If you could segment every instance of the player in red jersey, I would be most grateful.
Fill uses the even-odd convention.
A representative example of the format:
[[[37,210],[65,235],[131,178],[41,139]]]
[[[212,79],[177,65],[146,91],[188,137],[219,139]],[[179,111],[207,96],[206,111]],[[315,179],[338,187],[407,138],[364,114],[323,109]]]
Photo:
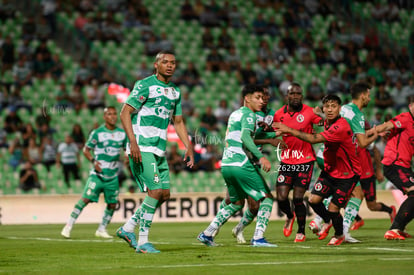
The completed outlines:
[[[284,235],[287,237],[291,235],[295,217],[296,215],[298,226],[295,242],[305,242],[306,208],[303,201],[304,195],[309,186],[312,176],[314,162],[316,159],[315,153],[310,143],[301,140],[289,134],[284,134],[283,139],[289,148],[278,152],[278,156],[280,159],[280,164],[277,168],[278,175],[276,185],[278,208],[288,216],[283,231]],[[287,98],[288,104],[279,109],[275,114],[273,121],[282,123],[291,128],[307,133],[313,133],[313,125],[318,124],[322,122],[322,118],[315,114],[312,108],[302,103],[303,99],[303,92],[301,86],[297,83],[293,83],[288,87],[287,94]],[[293,188],[293,196],[294,212],[293,214],[288,197],[289,193]]]
[[[382,161],[384,174],[397,188],[407,195],[407,199],[402,203],[396,216],[389,230],[385,233],[384,237],[389,240],[397,239],[402,240],[408,237],[412,237],[408,233],[404,232],[405,227],[414,217],[414,174],[411,168],[411,164],[414,153],[414,101],[409,104],[409,111],[398,115],[389,121],[377,127],[378,132],[390,131],[384,153],[384,157]]]
[[[290,128],[281,123],[274,123],[273,125],[277,133],[285,133],[290,134],[302,140],[312,144],[317,143],[324,143],[325,149],[323,153],[324,157],[324,168],[313,188],[309,200],[310,205],[317,214],[323,218],[325,222],[320,234],[320,239],[324,239],[328,233],[330,227],[334,226],[335,234],[327,245],[339,245],[344,241],[345,237],[343,233],[343,218],[339,210],[345,206],[353,189],[358,181],[361,173],[361,167],[357,157],[355,147],[352,138],[353,133],[348,122],[339,115],[341,106],[341,99],[335,95],[327,95],[322,99],[323,106],[323,110],[326,116],[325,129],[322,133],[314,134],[305,133],[295,129]],[[322,202],[323,199],[332,195],[332,199],[327,210]],[[377,135],[375,128],[372,134]]]

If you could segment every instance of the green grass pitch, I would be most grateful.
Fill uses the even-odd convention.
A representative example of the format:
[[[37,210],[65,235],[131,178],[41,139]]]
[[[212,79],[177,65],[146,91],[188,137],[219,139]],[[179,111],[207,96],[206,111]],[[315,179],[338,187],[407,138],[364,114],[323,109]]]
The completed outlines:
[[[298,244],[294,243],[294,233],[288,238],[284,237],[282,231],[283,221],[271,221],[265,236],[270,242],[278,244],[278,248],[258,248],[237,244],[230,231],[236,222],[230,222],[224,225],[215,241],[222,245],[218,247],[206,247],[195,240],[198,235],[209,223],[154,223],[150,233],[150,239],[161,252],[160,254],[138,254],[121,239],[105,240],[93,237],[98,224],[76,224],[72,232],[72,239],[66,240],[59,235],[63,225],[0,225],[0,274],[20,274],[24,273],[41,274],[377,274],[413,274],[414,250],[414,238],[403,241],[387,241],[382,237],[389,226],[389,220],[366,220],[365,226],[356,231],[352,231],[353,236],[363,241],[359,244],[344,244],[338,247],[327,247],[329,237],[321,242],[308,229],[306,242]],[[250,239],[254,229],[254,223],[245,230],[245,239]],[[109,224],[107,231],[114,235],[120,224]]]

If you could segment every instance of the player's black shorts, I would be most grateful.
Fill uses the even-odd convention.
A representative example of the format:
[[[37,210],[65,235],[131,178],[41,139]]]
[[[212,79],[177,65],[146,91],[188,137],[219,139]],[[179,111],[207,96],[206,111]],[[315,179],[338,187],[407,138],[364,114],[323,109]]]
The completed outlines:
[[[384,165],[383,167],[383,171],[386,178],[391,181],[394,185],[404,193],[406,193],[406,190],[414,185],[414,174],[412,170],[411,169],[396,165]]]
[[[312,176],[313,171],[314,161],[301,164],[288,164],[281,162],[277,167],[278,172],[278,176],[276,186],[290,186],[290,188],[295,187],[301,187],[307,190],[309,186]]]
[[[326,198],[332,195],[332,201],[336,205],[341,208],[345,207],[353,190],[355,186],[359,180],[359,176],[355,176],[348,179],[344,179],[334,178],[330,176],[326,173],[322,171],[320,176],[314,186],[311,192],[313,194]]]
[[[375,176],[371,176],[371,177],[363,179],[360,179],[360,182],[362,190],[363,190],[366,201],[375,201],[376,199],[376,180]]]

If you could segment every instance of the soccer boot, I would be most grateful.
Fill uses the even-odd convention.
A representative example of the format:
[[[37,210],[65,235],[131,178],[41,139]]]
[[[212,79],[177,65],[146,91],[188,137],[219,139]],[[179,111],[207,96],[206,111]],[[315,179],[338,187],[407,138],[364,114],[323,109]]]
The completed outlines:
[[[97,237],[109,239],[113,238],[113,236],[109,235],[106,230],[98,230],[95,232],[95,236]]]
[[[358,243],[362,242],[352,237],[349,232],[344,234],[345,236],[345,242],[348,243]]]
[[[385,233],[384,237],[385,239],[390,240],[405,240],[405,237],[399,234],[398,230],[394,231],[395,230],[389,230]]]
[[[404,231],[398,230],[398,233],[405,238],[412,238],[412,236],[408,233]]]
[[[296,236],[294,242],[296,243],[301,242],[305,242],[306,238],[306,236],[304,234],[300,233],[296,234]]]
[[[65,225],[66,226],[62,229],[61,234],[63,237],[68,239],[70,238],[71,230],[73,228],[69,227],[71,226]]]
[[[277,247],[277,245],[276,244],[272,244],[268,242],[265,238],[263,238],[256,240],[252,239],[251,242],[251,246],[256,247]]]
[[[207,236],[202,232],[198,235],[197,240],[198,240],[207,246],[211,247],[218,246],[214,241],[212,236]]]
[[[313,220],[309,223],[309,228],[313,233],[318,235],[319,232],[322,226],[321,224]]]
[[[151,253],[160,253],[160,251],[155,248],[152,244],[152,243],[147,242],[149,243],[142,244],[144,245],[137,246],[136,253],[144,253],[142,254]]]
[[[364,220],[362,219],[358,221],[355,221],[353,225],[351,226],[350,230],[356,230],[363,226],[364,226]]]
[[[291,219],[287,219],[284,226],[283,231],[283,233],[285,237],[289,237],[290,236],[292,232],[293,226],[295,219],[295,213],[293,213],[293,217]]]
[[[329,231],[332,226],[332,223],[325,223],[322,227],[318,235],[319,236],[318,239],[321,240],[325,239],[329,234]]]
[[[123,230],[122,225],[117,231],[116,235],[120,238],[124,239],[132,248],[136,249],[137,245],[137,243],[136,236],[134,232],[127,232]]]
[[[330,241],[327,245],[330,246],[338,246],[345,240],[345,236],[343,235],[339,236],[333,236]]]
[[[232,233],[233,237],[235,237],[237,241],[237,243],[241,244],[245,244],[246,242],[246,241],[243,234],[243,230],[238,230],[238,227],[237,226],[232,229]]]
[[[395,218],[396,214],[396,207],[394,206],[390,206],[390,207],[392,210],[393,211],[389,214],[391,223],[392,224]]]

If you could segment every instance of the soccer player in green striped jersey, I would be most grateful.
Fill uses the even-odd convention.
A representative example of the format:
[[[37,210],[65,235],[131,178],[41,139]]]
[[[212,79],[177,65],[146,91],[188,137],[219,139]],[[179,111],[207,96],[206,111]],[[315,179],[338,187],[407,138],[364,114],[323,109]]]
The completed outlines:
[[[71,229],[85,206],[92,202],[98,202],[100,193],[104,193],[105,201],[107,204],[102,221],[97,230],[94,236],[105,238],[113,238],[106,232],[106,227],[111,220],[118,200],[119,186],[117,171],[118,171],[118,163],[122,149],[125,148],[127,139],[124,130],[116,126],[117,118],[117,112],[115,107],[106,107],[104,110],[104,116],[105,123],[91,133],[83,149],[84,155],[93,165],[82,196],[75,206],[66,225],[62,230],[61,235],[66,238],[70,238]],[[94,154],[92,155],[91,150]]]
[[[256,85],[246,85],[243,89],[242,94],[244,101],[244,106],[232,113],[229,118],[226,136],[226,146],[223,153],[222,164],[222,173],[226,183],[231,203],[219,210],[216,216],[207,228],[198,235],[198,240],[208,246],[216,246],[212,236],[233,214],[242,209],[246,198],[251,198],[260,202],[255,232],[251,242],[251,246],[266,247],[275,247],[276,245],[268,243],[263,235],[266,230],[273,204],[273,199],[269,188],[256,167],[255,162],[259,162],[265,172],[269,172],[271,168],[270,162],[259,150],[254,143],[253,139],[256,129],[256,112],[260,111],[264,104],[263,95],[263,87]]]
[[[132,247],[136,248],[136,253],[160,253],[148,240],[148,237],[154,214],[157,208],[170,197],[170,184],[169,169],[166,157],[167,127],[172,120],[178,136],[186,148],[184,159],[191,168],[194,164],[193,149],[188,137],[187,130],[182,116],[181,99],[181,93],[178,87],[170,81],[176,69],[176,58],[172,52],[163,51],[157,54],[154,65],[156,74],[136,82],[121,111],[120,117],[128,138],[127,152],[129,156],[131,170],[141,191],[148,190],[148,194],[134,215],[121,227],[117,231],[117,236],[125,240]],[[134,230],[139,222],[139,237],[137,242]]]

